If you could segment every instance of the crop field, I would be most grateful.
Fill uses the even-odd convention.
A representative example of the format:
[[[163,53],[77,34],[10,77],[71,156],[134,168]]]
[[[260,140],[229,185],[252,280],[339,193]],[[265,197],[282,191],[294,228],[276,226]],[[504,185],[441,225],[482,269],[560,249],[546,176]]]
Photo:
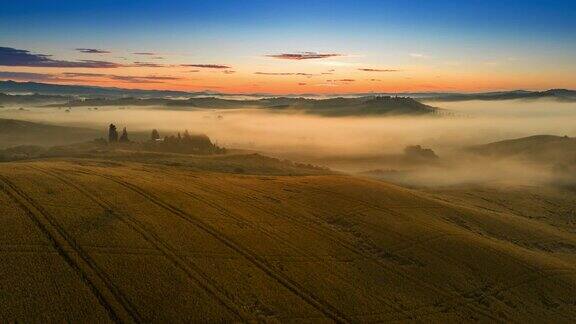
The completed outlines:
[[[514,208],[500,209],[437,194],[408,189],[378,181],[343,175],[248,175],[189,170],[184,168],[133,162],[115,162],[91,159],[45,160],[0,164],[0,321],[37,322],[230,322],[257,321],[280,322],[340,322],[421,321],[572,322],[576,316],[576,234],[560,223],[521,216]]]

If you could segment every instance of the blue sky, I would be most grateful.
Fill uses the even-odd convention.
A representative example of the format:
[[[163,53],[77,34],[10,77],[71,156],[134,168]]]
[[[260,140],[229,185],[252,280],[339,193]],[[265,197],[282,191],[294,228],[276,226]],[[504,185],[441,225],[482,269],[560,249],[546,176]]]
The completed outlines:
[[[314,66],[307,60],[299,63],[261,60],[267,54],[301,52],[336,53],[343,54],[339,77],[359,78],[349,67],[361,65],[406,71],[402,77],[417,79],[420,85],[432,83],[432,74],[449,87],[474,77],[463,74],[463,68],[482,80],[495,77],[493,88],[536,88],[551,85],[544,78],[556,79],[559,87],[575,86],[566,73],[574,73],[576,42],[576,1],[364,1],[11,1],[2,4],[0,15],[0,46],[52,55],[59,60],[81,60],[87,58],[75,48],[97,48],[113,52],[105,60],[136,60],[130,52],[159,52],[167,65],[184,64],[192,61],[233,65],[239,74],[228,79],[208,78],[213,83],[246,84],[250,74],[265,69],[277,71],[319,70],[326,61],[339,68],[337,60],[314,60]],[[480,68],[482,64],[499,70],[489,76]],[[155,71],[141,70],[143,74],[178,73],[172,70]],[[409,87],[406,81],[398,82],[403,88]],[[386,87],[392,88],[391,81],[387,76]],[[30,66],[24,72],[32,72]],[[131,70],[122,73],[137,73]],[[528,82],[514,82],[524,79]]]

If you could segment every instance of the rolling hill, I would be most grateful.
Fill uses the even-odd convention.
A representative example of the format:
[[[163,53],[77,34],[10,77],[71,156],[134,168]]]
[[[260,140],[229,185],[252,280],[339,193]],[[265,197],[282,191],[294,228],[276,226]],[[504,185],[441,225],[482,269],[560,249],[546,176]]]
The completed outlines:
[[[342,97],[323,99],[280,97],[257,99],[227,99],[216,97],[210,97],[190,98],[186,100],[177,100],[162,98],[97,98],[72,100],[67,105],[75,107],[120,106],[160,106],[165,109],[183,110],[201,108],[219,109],[242,108],[253,108],[268,109],[276,111],[292,111],[318,115],[335,117],[340,116],[397,115],[420,115],[437,113],[439,109],[426,105],[408,97],[374,96],[362,97],[346,98]],[[61,103],[45,105],[49,107],[60,107]]]
[[[219,173],[179,166],[105,159],[66,159],[0,163],[0,274],[0,317],[2,321],[37,322],[45,321],[140,322],[229,322],[233,321],[340,322],[418,321],[423,322],[572,322],[576,314],[576,235],[570,228],[526,217],[513,210],[492,209],[439,194],[411,190],[378,181],[328,173],[293,176]]]
[[[21,145],[35,145],[48,146],[69,144],[83,141],[92,140],[103,135],[102,131],[85,128],[75,127],[60,126],[26,121],[9,119],[0,119],[0,149],[10,147]]]
[[[506,140],[470,147],[468,151],[478,154],[495,157],[508,158],[518,158],[540,162],[555,163],[576,163],[576,138],[566,136],[544,135],[536,135],[527,137]]]
[[[539,91],[532,91],[520,90],[495,92],[475,93],[466,93],[441,94],[424,98],[425,101],[458,101],[481,100],[486,100],[490,101],[495,100],[533,99],[552,99],[565,102],[572,102],[576,101],[576,90],[560,89],[549,89],[551,90]]]
[[[30,104],[34,105],[39,104],[45,105],[48,103],[67,103],[70,99],[69,97],[53,95],[41,95],[37,94],[25,95],[15,95],[0,93],[0,105],[26,105]]]

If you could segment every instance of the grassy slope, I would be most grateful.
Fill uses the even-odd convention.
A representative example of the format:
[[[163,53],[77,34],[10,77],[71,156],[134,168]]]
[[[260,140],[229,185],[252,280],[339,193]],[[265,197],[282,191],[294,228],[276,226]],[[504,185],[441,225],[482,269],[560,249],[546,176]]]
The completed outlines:
[[[381,320],[462,321],[479,320],[568,322],[576,316],[576,235],[561,227],[501,211],[441,200],[445,196],[434,196],[370,180],[338,175],[284,176],[235,175],[132,162],[107,162],[87,159],[72,161],[43,161],[0,164],[0,251],[3,261],[0,267],[0,314],[2,321],[37,321],[46,317],[59,321],[119,319],[129,321],[223,321],[256,319],[314,321],[376,321]]]
[[[524,158],[539,161],[568,162],[574,162],[576,155],[576,138],[565,137],[549,135],[537,135],[521,138],[501,141],[470,147],[469,151],[485,155],[499,157],[511,157]]]
[[[0,148],[11,147],[21,145],[36,145],[47,146],[68,144],[90,140],[102,136],[103,132],[97,130],[82,128],[51,125],[18,120],[6,119],[0,119]]]

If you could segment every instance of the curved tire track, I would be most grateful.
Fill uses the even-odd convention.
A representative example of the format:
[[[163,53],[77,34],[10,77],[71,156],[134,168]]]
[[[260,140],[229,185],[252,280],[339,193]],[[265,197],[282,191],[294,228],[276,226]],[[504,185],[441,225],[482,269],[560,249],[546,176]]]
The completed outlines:
[[[74,188],[105,210],[107,210],[116,215],[119,220],[138,233],[149,243],[159,251],[177,268],[181,270],[198,286],[216,299],[219,303],[241,319],[247,321],[250,317],[245,314],[228,296],[227,292],[217,286],[214,281],[197,267],[191,264],[179,256],[177,251],[172,248],[165,242],[149,231],[140,223],[128,215],[121,215],[110,208],[110,205],[94,195],[82,186],[71,181],[55,171],[44,170],[43,168],[28,166],[55,178],[69,186]]]
[[[344,315],[337,308],[318,298],[296,282],[274,270],[272,266],[267,263],[267,261],[248,249],[244,248],[233,240],[204,222],[185,211],[164,201],[136,185],[125,181],[113,176],[95,173],[84,169],[82,172],[107,179],[117,183],[134,192],[146,198],[151,202],[175,215],[205,232],[242,256],[262,271],[293,293],[325,315],[336,322],[341,323],[352,322]]]
[[[428,289],[432,289],[441,295],[448,296],[443,299],[442,305],[462,298],[462,294],[456,293],[450,293],[441,288],[426,282],[399,270],[382,261],[379,257],[371,253],[366,252],[347,242],[334,239],[330,233],[339,233],[332,228],[328,228],[322,218],[314,213],[310,213],[313,217],[303,216],[309,221],[318,225],[318,227],[312,227],[302,224],[306,229],[311,230],[353,253],[364,257],[408,280],[419,284]],[[382,207],[373,205],[357,199],[346,197],[341,194],[327,190],[321,190],[317,188],[308,188],[314,191],[321,193],[329,192],[332,195],[339,195],[341,199],[345,199],[353,203],[359,203],[384,212],[389,212],[398,215],[395,211],[386,209]],[[458,304],[462,306],[467,306],[472,310],[483,315],[492,320],[497,320],[485,309],[473,304],[477,299]],[[419,242],[414,242],[415,247],[421,244],[420,243],[450,236],[449,234],[444,234],[425,239]],[[430,307],[436,307],[432,304],[427,304],[407,309],[410,311],[418,311]],[[311,210],[310,206],[299,202],[294,201],[295,204],[306,207],[306,210]],[[261,194],[266,194],[268,193],[252,188],[248,189],[254,192]],[[412,242],[401,248],[397,249],[398,251],[410,248]],[[298,223],[298,220],[287,213],[287,217]],[[403,234],[392,231],[395,234],[405,238]],[[407,316],[408,320],[413,316],[417,316],[415,313]],[[252,204],[246,200],[245,203]]]
[[[95,262],[79,245],[56,221],[50,214],[10,180],[4,176],[0,174],[0,181],[4,183],[2,189],[19,207],[23,209],[33,222],[50,241],[58,253],[64,260],[80,277],[105,309],[111,320],[118,323],[129,322],[141,322],[141,318],[134,308],[125,297],[97,266]],[[79,258],[74,257],[68,250],[72,250]]]

